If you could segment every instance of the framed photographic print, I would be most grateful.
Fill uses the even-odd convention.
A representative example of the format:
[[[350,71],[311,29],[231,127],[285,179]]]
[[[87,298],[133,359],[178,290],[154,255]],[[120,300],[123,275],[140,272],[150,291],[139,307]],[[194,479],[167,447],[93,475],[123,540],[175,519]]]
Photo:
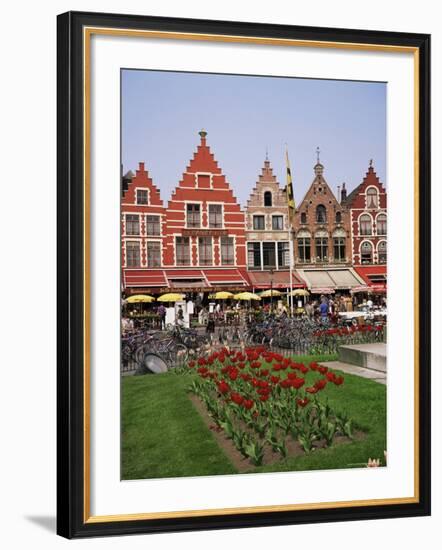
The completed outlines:
[[[91,13],[69,12],[58,16],[58,533],[66,538],[429,515],[430,507],[430,43],[429,35]]]

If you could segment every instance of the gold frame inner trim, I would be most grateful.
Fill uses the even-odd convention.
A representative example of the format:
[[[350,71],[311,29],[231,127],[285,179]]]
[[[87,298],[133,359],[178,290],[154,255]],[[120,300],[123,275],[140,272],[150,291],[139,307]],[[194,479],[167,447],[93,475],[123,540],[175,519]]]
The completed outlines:
[[[371,506],[419,503],[419,293],[419,147],[419,49],[414,47],[357,43],[318,41],[196,33],[119,29],[103,27],[85,27],[83,31],[84,81],[84,263],[84,403],[83,411],[84,425],[84,523],[92,523],[192,517],[203,517],[220,515],[328,509],[356,506]],[[94,34],[101,35],[147,38],[239,43],[293,47],[337,49],[397,53],[412,53],[414,62],[414,225],[415,229],[414,287],[414,393],[414,495],[410,497],[280,505],[243,507],[197,510],[92,516],[90,509],[91,494],[90,473],[90,450],[91,446],[90,417],[90,248],[90,99],[91,68],[90,49],[91,38]]]

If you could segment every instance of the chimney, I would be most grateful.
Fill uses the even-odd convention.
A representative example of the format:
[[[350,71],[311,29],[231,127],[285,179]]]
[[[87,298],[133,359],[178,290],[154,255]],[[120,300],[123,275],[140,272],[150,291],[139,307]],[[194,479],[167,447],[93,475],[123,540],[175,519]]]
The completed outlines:
[[[144,172],[145,170],[145,163],[143,162],[139,162],[139,166],[138,171],[140,172]]]
[[[345,186],[345,182],[344,181],[342,185],[341,196],[341,203],[345,201],[347,198],[347,191]]]

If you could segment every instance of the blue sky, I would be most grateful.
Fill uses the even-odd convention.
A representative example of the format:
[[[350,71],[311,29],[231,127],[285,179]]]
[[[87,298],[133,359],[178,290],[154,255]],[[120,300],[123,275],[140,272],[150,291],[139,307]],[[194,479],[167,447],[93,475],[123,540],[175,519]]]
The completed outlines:
[[[335,193],[338,185],[345,181],[349,192],[361,182],[372,158],[376,171],[382,182],[386,185],[386,83],[379,83],[252,76],[222,75],[135,70],[122,70],[122,159],[124,172],[135,169],[140,161],[144,161],[151,177],[160,190],[163,200],[167,202],[171,192],[178,183],[200,140],[198,133],[203,127],[208,133],[207,141],[241,204],[244,205],[261,171],[267,150],[269,159],[281,185],[285,185],[285,146],[288,145],[296,202],[300,202],[313,179],[313,167],[316,161],[316,148],[320,147],[320,161],[325,166],[324,177]]]

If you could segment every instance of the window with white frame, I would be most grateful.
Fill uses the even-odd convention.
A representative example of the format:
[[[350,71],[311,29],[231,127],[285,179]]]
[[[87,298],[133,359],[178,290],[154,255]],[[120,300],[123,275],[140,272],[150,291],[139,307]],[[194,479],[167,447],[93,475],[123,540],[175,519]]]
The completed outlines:
[[[384,214],[379,214],[376,219],[376,229],[377,235],[387,235],[387,216]]]
[[[158,241],[147,241],[147,263],[148,267],[161,267],[161,243]]]
[[[198,237],[198,247],[199,265],[205,266],[213,264],[212,243],[212,237],[207,236],[203,237]]]
[[[253,229],[256,230],[264,230],[265,228],[265,219],[264,215],[254,215],[253,218]]]
[[[149,236],[157,236],[161,234],[160,216],[158,215],[147,215],[146,218],[146,234]]]
[[[139,205],[147,205],[148,203],[148,191],[144,189],[137,189],[136,194],[136,203]]]
[[[223,228],[223,206],[220,204],[208,204],[209,222],[209,228]]]
[[[221,250],[221,265],[234,265],[234,237],[222,236],[220,240]]]
[[[364,236],[368,235],[372,235],[372,220],[371,216],[367,214],[364,214],[360,216],[359,221],[359,234]]]
[[[249,242],[247,245],[248,260],[248,264],[249,268],[254,269],[261,268],[261,242]]]
[[[367,208],[378,208],[379,204],[378,196],[378,192],[376,188],[372,187],[371,187],[367,189],[366,194],[366,202]]]
[[[179,266],[190,265],[190,241],[189,237],[183,237],[177,236],[175,240],[176,264]]]
[[[361,264],[369,264],[373,263],[373,247],[370,241],[364,241],[361,245]]]
[[[278,258],[278,264],[279,268],[285,268],[289,267],[290,263],[290,261],[289,242],[283,241],[285,242],[278,242],[277,244]]]
[[[283,216],[281,215],[273,215],[272,218],[272,229],[275,230],[283,230]]]
[[[310,262],[311,260],[311,241],[310,237],[301,237],[297,239],[298,245],[298,252],[299,258],[301,262]]]
[[[385,241],[380,241],[378,245],[378,262],[382,264],[388,263],[387,262],[387,242]]]
[[[192,204],[188,203],[186,208],[187,212],[187,228],[201,228],[201,209],[200,204]]]
[[[130,236],[140,235],[140,228],[139,217],[138,215],[126,214],[126,235],[132,235]]]
[[[140,241],[126,241],[126,267],[140,267]]]

